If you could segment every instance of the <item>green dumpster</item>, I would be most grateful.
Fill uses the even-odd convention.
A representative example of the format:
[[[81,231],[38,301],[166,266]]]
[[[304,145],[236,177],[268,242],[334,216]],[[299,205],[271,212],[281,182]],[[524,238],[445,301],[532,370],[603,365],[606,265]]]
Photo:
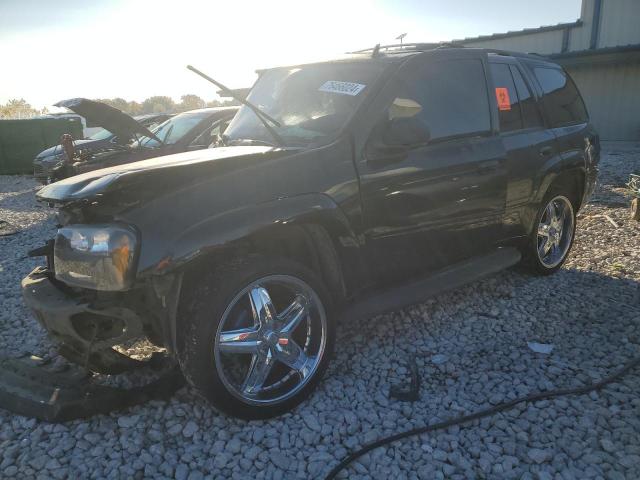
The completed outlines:
[[[37,154],[50,147],[59,144],[61,135],[67,133],[72,135],[75,140],[83,138],[83,129],[79,118],[34,118],[36,119],[12,120],[0,120],[0,174],[28,174],[33,172],[32,162]]]

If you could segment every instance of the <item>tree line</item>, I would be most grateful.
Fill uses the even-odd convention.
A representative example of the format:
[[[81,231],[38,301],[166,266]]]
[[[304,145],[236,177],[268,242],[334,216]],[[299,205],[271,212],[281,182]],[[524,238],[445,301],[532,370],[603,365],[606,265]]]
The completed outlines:
[[[129,101],[119,97],[108,99],[94,99],[114,107],[130,115],[137,115],[155,113],[177,113],[200,108],[237,105],[238,103],[234,100],[218,100],[206,101],[194,94],[187,94],[181,96],[180,102],[175,102],[170,96],[153,96],[148,98],[141,102]],[[12,99],[4,104],[0,104],[0,119],[18,119],[31,118],[49,113],[48,108],[38,109],[33,107],[23,99]]]

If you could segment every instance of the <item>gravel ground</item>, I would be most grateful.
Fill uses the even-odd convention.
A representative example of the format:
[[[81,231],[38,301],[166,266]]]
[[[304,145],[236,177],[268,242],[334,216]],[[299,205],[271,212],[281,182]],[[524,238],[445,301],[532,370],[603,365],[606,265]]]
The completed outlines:
[[[629,219],[623,186],[630,172],[640,172],[640,144],[607,144],[601,165],[601,183],[591,203],[579,213],[577,240],[566,266],[553,277],[535,278],[512,269],[404,310],[340,327],[336,356],[323,383],[308,401],[292,412],[274,420],[246,422],[228,418],[211,409],[186,388],[168,402],[153,402],[122,413],[59,425],[51,425],[0,411],[0,477],[39,478],[319,478],[350,450],[385,435],[487,407],[532,392],[582,384],[602,378],[640,353],[640,224]],[[367,454],[341,474],[346,478],[468,479],[473,478],[563,479],[578,478],[640,478],[640,371],[636,371],[598,393],[527,404],[468,425],[402,441]],[[52,212],[34,202],[35,181],[25,177],[0,177],[0,218],[21,226],[21,233],[0,239],[0,346],[4,354],[15,356],[31,353],[54,355],[53,347],[22,304],[18,283],[39,261],[25,258],[26,251],[39,245],[53,233]],[[407,360],[415,357],[423,383],[419,402],[404,403],[388,399],[389,386],[407,381]],[[553,351],[547,355],[531,352],[526,342],[553,343]]]

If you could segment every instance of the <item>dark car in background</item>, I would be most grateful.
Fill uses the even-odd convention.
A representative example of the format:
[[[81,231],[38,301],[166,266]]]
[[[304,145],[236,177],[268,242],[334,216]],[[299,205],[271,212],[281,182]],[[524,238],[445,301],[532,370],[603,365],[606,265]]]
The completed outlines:
[[[141,136],[128,145],[99,152],[89,156],[81,161],[74,163],[73,172],[75,174],[156,157],[178,153],[203,149],[216,145],[229,123],[237,112],[238,107],[216,107],[189,111],[178,114],[169,119],[155,128],[150,135]]]
[[[76,149],[71,162],[64,153],[60,162],[50,169],[46,178],[50,181],[55,181],[84,172],[159,156],[206,148],[216,144],[227,126],[237,111],[238,107],[220,107],[199,109],[185,112],[172,116],[151,130],[145,127],[130,116],[108,105],[83,98],[77,98],[60,102],[55,105],[67,108],[96,124],[115,134],[117,138],[130,139],[127,143],[117,142],[102,143],[103,148],[90,150]]]
[[[288,411],[310,394],[326,369],[336,340],[336,323],[399,308],[520,262],[536,275],[549,275],[561,268],[573,243],[577,213],[594,189],[601,146],[576,85],[560,66],[538,56],[482,49],[404,45],[400,48],[376,48],[333,61],[264,70],[223,136],[223,147],[163,157],[93,172],[48,185],[37,193],[40,200],[59,207],[61,224],[55,238],[39,251],[48,261],[23,280],[24,298],[68,358],[98,371],[111,365],[99,362],[123,342],[143,336],[174,355],[186,379],[219,409],[245,419],[264,418]],[[172,138],[166,125],[154,131],[161,138]]]
[[[81,155],[90,155],[108,149],[112,149],[114,145],[126,145],[133,140],[133,135],[118,135],[105,128],[101,129],[85,139],[79,139],[74,141],[74,146],[81,152]],[[34,178],[42,183],[47,183],[51,173],[51,169],[59,163],[65,158],[65,153],[61,145],[57,145],[41,151],[35,158],[33,164]],[[160,124],[173,116],[173,114],[163,113],[132,116],[135,120],[146,128],[151,130]]]

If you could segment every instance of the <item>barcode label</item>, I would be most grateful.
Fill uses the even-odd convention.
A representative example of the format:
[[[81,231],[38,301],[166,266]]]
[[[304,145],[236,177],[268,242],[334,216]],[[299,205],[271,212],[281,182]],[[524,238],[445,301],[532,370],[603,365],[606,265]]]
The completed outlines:
[[[366,85],[350,82],[338,81],[326,81],[319,89],[319,91],[330,93],[335,93],[347,95],[354,96],[358,95],[366,86]]]

